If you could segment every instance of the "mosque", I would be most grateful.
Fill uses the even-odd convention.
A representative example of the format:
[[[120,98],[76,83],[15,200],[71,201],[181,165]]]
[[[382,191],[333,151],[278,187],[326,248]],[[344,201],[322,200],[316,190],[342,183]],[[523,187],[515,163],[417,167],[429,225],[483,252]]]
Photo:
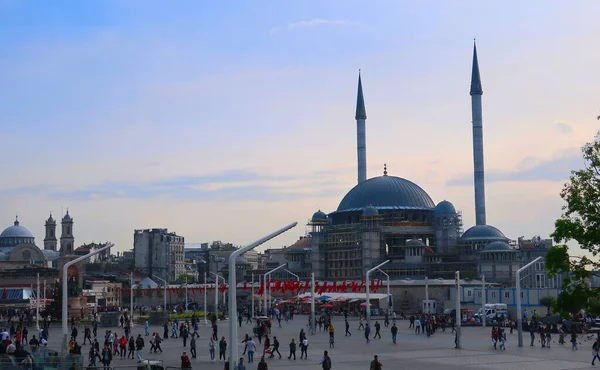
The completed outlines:
[[[62,231],[60,239],[60,250],[57,252],[58,241],[56,237],[56,223],[51,213],[45,224],[44,250],[40,249],[35,243],[35,237],[27,228],[21,225],[17,217],[12,226],[6,228],[0,235],[0,269],[5,270],[9,270],[35,266],[40,267],[46,267],[60,257],[73,255],[74,246],[73,225],[73,219],[67,210],[61,221]]]
[[[312,270],[318,280],[343,280],[364,279],[366,271],[385,261],[391,260],[381,268],[392,278],[437,278],[452,279],[458,269],[463,277],[477,278],[483,274],[490,281],[508,284],[513,283],[515,271],[521,267],[531,254],[523,252],[497,228],[486,223],[481,96],[483,95],[476,48],[474,44],[470,95],[472,106],[475,205],[476,211],[476,225],[463,232],[462,216],[449,201],[443,200],[436,204],[422,187],[406,179],[390,175],[384,164],[383,175],[367,179],[365,127],[367,117],[361,79],[359,72],[356,113],[357,133],[358,182],[343,198],[336,210],[328,214],[320,210],[314,213],[308,224],[310,242]]]

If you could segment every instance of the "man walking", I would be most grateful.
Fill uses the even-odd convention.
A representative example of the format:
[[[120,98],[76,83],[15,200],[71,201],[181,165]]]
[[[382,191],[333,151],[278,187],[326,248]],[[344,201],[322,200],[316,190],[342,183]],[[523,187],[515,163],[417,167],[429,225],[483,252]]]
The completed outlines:
[[[348,321],[347,320],[346,318],[345,323],[345,336],[350,336],[352,335],[350,331],[349,332],[350,325]]]
[[[374,326],[376,331],[376,332],[373,338],[374,339],[378,337],[380,338],[378,339],[381,339],[380,330],[380,325],[378,321],[377,320]]]
[[[382,365],[380,361],[378,359],[378,355],[375,355],[373,360],[370,365],[370,370],[382,370]]]
[[[331,360],[329,356],[328,355],[328,351],[324,351],[324,353],[323,357],[320,362],[319,365],[321,365],[323,370],[330,370],[331,368]]]
[[[394,344],[396,344],[396,340],[398,329],[395,323],[394,323],[391,328],[392,340]]]
[[[192,359],[195,359],[196,357],[196,341],[195,336],[192,336],[190,342],[190,352],[192,356]]]

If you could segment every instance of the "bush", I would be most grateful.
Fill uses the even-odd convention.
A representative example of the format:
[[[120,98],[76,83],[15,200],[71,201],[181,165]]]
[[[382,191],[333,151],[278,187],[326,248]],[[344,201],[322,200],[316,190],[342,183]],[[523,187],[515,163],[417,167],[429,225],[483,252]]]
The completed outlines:
[[[194,314],[195,313],[183,313],[179,314],[171,314],[170,316],[171,320],[176,320],[174,319],[180,320],[191,319]],[[196,318],[204,318],[204,312],[195,312]]]

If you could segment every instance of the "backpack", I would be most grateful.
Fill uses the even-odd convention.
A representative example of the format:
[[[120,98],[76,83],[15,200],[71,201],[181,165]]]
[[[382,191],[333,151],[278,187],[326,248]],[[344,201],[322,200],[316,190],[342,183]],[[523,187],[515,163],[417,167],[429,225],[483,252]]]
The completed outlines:
[[[329,356],[328,355],[325,359],[325,366],[326,364],[325,369],[327,370],[331,369],[331,360]]]

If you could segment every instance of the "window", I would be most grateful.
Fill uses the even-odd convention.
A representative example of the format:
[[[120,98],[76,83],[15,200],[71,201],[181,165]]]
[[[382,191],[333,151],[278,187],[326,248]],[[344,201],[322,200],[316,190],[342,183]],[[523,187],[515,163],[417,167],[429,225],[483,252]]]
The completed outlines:
[[[537,275],[536,273],[536,288],[544,288],[545,286],[545,274],[538,273]]]
[[[496,293],[497,292],[493,291],[489,293],[491,293],[491,298],[496,298]]]
[[[472,290],[467,290],[467,296],[470,297],[472,296]]]
[[[510,292],[506,291],[508,292],[504,292],[504,298],[510,298]]]

